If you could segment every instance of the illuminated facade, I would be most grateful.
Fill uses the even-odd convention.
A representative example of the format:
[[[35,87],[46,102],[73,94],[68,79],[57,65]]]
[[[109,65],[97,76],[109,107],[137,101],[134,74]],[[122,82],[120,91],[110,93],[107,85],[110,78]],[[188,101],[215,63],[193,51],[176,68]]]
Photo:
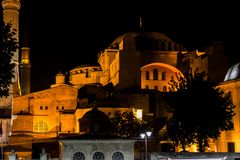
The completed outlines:
[[[84,65],[78,66],[69,71],[69,76],[62,72],[56,75],[56,83],[51,85],[49,89],[44,90],[32,93],[30,91],[30,70],[31,66],[29,54],[30,54],[30,48],[24,47],[21,51],[21,59],[20,68],[21,74],[20,78],[22,95],[17,96],[11,101],[13,105],[5,119],[1,119],[3,134],[1,141],[8,143],[9,148],[6,148],[6,155],[10,154],[10,147],[22,146],[21,151],[15,150],[19,157],[31,158],[33,154],[34,143],[45,141],[56,140],[60,134],[80,134],[85,126],[81,126],[80,120],[95,106],[101,111],[107,115],[116,112],[133,111],[139,118],[146,116],[165,117],[169,116],[164,108],[165,104],[160,95],[171,90],[168,82],[173,79],[176,79],[176,73],[183,74],[191,69],[207,72],[210,78],[222,82],[227,71],[227,59],[223,53],[222,44],[215,42],[203,52],[196,51],[188,51],[181,45],[173,41],[164,34],[156,32],[145,32],[135,33],[131,32],[120,36],[113,41],[108,47],[98,54],[98,61],[99,65]],[[239,100],[237,96],[239,93],[239,81],[225,78],[225,82],[221,83],[220,87],[226,91],[231,91],[233,94],[233,101],[236,106],[236,115],[233,120],[235,130],[224,133],[221,136],[211,147],[211,151],[220,152],[234,151],[240,151],[239,140],[240,133],[239,124]],[[3,0],[4,16],[14,13],[15,19],[18,19],[18,11],[20,8],[20,1],[16,0]],[[68,144],[62,146],[64,154],[73,156],[78,153],[81,154],[78,147],[71,144],[73,140],[62,140],[61,144]],[[112,96],[114,91],[119,91],[122,93],[117,96],[115,102],[107,101],[102,101],[107,97]],[[8,11],[10,4],[14,6],[15,10]],[[76,148],[70,152],[65,147]],[[18,20],[14,20],[14,24],[18,27]],[[228,73],[226,77],[233,77],[232,73]],[[113,145],[116,146],[116,141],[113,140]],[[197,149],[192,147],[193,152]]]
[[[187,51],[180,45],[176,44],[164,35],[160,33],[151,32],[142,35],[137,33],[129,33],[119,37],[106,49],[98,55],[99,66],[84,65],[76,67],[69,71],[69,76],[62,73],[56,74],[56,83],[51,85],[51,88],[41,91],[28,94],[14,98],[12,112],[14,116],[12,120],[12,126],[10,140],[10,144],[25,142],[31,142],[40,141],[44,139],[52,139],[57,138],[59,134],[66,133],[74,134],[81,133],[81,126],[79,121],[91,108],[93,102],[98,102],[98,108],[106,114],[113,113],[116,111],[132,111],[139,113],[143,116],[168,117],[169,116],[164,108],[165,104],[161,97],[162,93],[171,91],[171,89],[168,84],[169,81],[176,78],[176,73],[182,74],[192,68],[197,68],[201,71],[205,71],[211,76],[211,67],[216,67],[212,64],[209,64],[211,56],[216,56],[216,52],[214,52],[215,47],[205,52],[191,51]],[[114,106],[109,102],[100,102],[111,93],[105,89],[112,85],[115,91],[125,91],[116,97],[117,102],[122,102]],[[30,157],[33,149],[31,144],[26,143],[25,147],[31,151],[23,154]],[[135,92],[136,89],[141,89],[147,91],[160,91],[158,92]],[[146,43],[148,39],[150,41],[148,45],[144,46],[137,44]],[[224,56],[219,53],[217,56]],[[218,77],[223,75],[214,75]],[[190,150],[196,151],[194,148]],[[213,150],[218,152],[218,149]],[[68,76],[68,82],[66,76]]]
[[[158,84],[160,89],[171,76],[175,76],[173,72],[179,71],[180,72],[177,68],[178,62],[178,57],[179,51],[184,49],[181,45],[174,42],[163,34],[156,32],[149,32],[147,33],[127,33],[119,37],[110,44],[110,46],[99,54],[98,61],[102,68],[103,73],[100,82],[104,85],[108,83],[112,83],[118,90],[135,87],[144,89],[147,85],[151,85],[151,89],[154,88],[154,84],[153,80],[158,83],[162,83],[163,84]],[[151,78],[146,80],[142,79],[146,74],[147,70],[151,75],[145,78]],[[156,73],[154,78],[152,75],[154,68]],[[167,79],[161,79],[163,74],[165,74],[163,78]],[[166,67],[167,65],[170,69]],[[148,66],[149,72],[147,69]]]
[[[90,111],[93,107],[89,106],[92,97],[94,94],[94,99],[100,99],[104,97],[105,91],[101,89],[101,85],[97,84],[93,84],[85,85],[80,88],[66,84],[62,84],[63,80],[62,74],[57,74],[56,79],[56,83],[49,89],[20,96],[15,98],[13,104],[13,110],[12,110],[14,117],[12,120],[12,124],[11,133],[9,144],[14,144],[19,143],[27,149],[32,150],[32,146],[30,142],[34,143],[40,141],[48,139],[57,138],[59,134],[66,133],[71,134],[82,133],[81,126],[79,122],[86,112]],[[108,107],[107,103],[102,103],[98,102],[96,105],[100,111],[104,112],[104,113],[113,115],[117,111],[123,112],[128,111],[132,111],[135,113],[136,111],[132,108],[118,104],[112,103]],[[27,152],[22,155],[18,152],[18,156],[31,157],[31,152]]]
[[[70,70],[69,83],[76,86],[77,85],[82,85],[90,83],[100,83],[101,71],[101,67],[99,66],[83,65],[84,66],[80,66],[73,68],[75,69]]]
[[[240,150],[240,103],[239,95],[240,93],[240,69],[239,67],[240,63],[237,63],[230,67],[224,79],[224,83],[223,81],[219,86],[225,93],[230,92],[233,103],[235,106],[235,107],[234,111],[236,115],[233,118],[234,129],[230,131],[227,131],[222,133],[220,138],[216,141],[216,150],[220,152],[239,152]]]

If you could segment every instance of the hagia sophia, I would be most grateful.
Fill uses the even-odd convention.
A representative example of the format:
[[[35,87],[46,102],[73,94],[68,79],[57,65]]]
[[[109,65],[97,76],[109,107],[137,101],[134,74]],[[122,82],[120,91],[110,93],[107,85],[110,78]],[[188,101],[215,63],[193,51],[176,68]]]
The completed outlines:
[[[131,111],[139,118],[149,117],[161,118],[169,116],[165,108],[165,104],[161,95],[172,90],[168,82],[173,79],[176,79],[176,73],[183,74],[192,70],[206,71],[208,78],[220,83],[219,87],[225,91],[231,91],[236,114],[233,119],[234,125],[234,130],[222,133],[219,139],[213,141],[209,148],[211,152],[240,152],[240,103],[239,94],[240,90],[239,71],[240,67],[238,63],[229,68],[228,64],[228,60],[224,53],[223,44],[220,42],[215,42],[206,47],[205,51],[199,51],[197,50],[189,51],[183,46],[177,43],[162,33],[156,32],[129,32],[118,37],[97,55],[99,65],[83,65],[77,66],[69,71],[69,74],[59,73],[55,75],[55,83],[47,89],[31,93],[30,84],[31,63],[30,56],[30,48],[23,47],[17,51],[13,58],[16,63],[14,84],[11,86],[9,98],[0,98],[0,122],[3,133],[0,139],[0,143],[4,151],[4,157],[10,157],[13,150],[16,156],[20,159],[30,159],[37,154],[48,152],[50,146],[52,147],[51,154],[52,158],[73,159],[78,160],[89,157],[102,156],[108,159],[118,159],[116,157],[125,157],[121,159],[134,160],[134,140],[130,140],[107,137],[97,140],[88,139],[83,133],[93,130],[107,131],[106,126],[106,121],[102,121],[107,115],[112,115],[117,111],[123,112],[127,111]],[[21,4],[20,0],[2,0],[3,16],[5,22],[10,22],[17,31],[16,38],[19,34],[19,11],[21,8]],[[98,120],[93,128],[89,125],[90,119],[95,114],[103,117]],[[114,90],[119,93],[112,102],[109,98]],[[79,135],[72,138],[61,139],[59,135]],[[191,147],[191,151],[197,152],[196,147]],[[39,149],[38,153],[32,152]],[[45,152],[40,150],[44,148]]]

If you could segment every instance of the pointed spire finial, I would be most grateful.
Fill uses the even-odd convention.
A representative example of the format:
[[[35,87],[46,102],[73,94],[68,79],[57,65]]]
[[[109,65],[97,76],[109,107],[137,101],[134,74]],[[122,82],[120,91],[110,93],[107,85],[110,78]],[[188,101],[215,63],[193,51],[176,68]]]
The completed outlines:
[[[143,26],[143,18],[140,16],[139,22],[140,30],[142,30]]]

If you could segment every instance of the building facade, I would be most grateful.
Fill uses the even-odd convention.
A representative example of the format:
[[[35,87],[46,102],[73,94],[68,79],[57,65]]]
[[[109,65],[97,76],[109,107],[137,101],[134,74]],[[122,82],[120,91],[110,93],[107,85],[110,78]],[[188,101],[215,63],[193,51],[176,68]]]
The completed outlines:
[[[223,45],[217,41],[206,47],[205,51],[189,51],[180,44],[176,43],[164,34],[157,32],[140,32],[138,33],[130,32],[117,37],[108,47],[98,54],[98,61],[99,65],[84,65],[78,66],[69,71],[69,76],[62,72],[56,75],[56,82],[48,89],[32,93],[30,90],[30,48],[25,47],[21,49],[21,60],[19,68],[21,69],[20,79],[17,72],[16,79],[21,81],[20,94],[11,98],[8,102],[11,109],[3,113],[8,113],[6,117],[1,117],[1,124],[3,132],[1,142],[7,143],[5,152],[6,156],[11,153],[11,149],[14,148],[18,156],[24,158],[31,158],[34,154],[35,144],[42,142],[56,141],[58,143],[59,134],[82,134],[81,128],[85,128],[80,123],[85,114],[95,106],[106,115],[112,115],[117,111],[123,112],[128,111],[133,111],[136,116],[149,116],[158,118],[162,118],[170,116],[165,109],[165,104],[161,95],[172,90],[169,84],[170,80],[176,79],[176,74],[183,75],[191,70],[205,71],[210,79],[220,82],[225,81],[219,85],[225,92],[230,91],[233,96],[233,101],[236,106],[236,114],[233,119],[235,130],[221,134],[221,137],[213,143],[211,150],[215,152],[240,151],[239,140],[240,131],[239,128],[239,115],[238,111],[240,107],[238,97],[239,93],[238,76],[233,79],[227,78],[224,79],[226,72],[228,77],[233,77],[228,71],[227,59],[224,54],[223,49]],[[95,142],[81,141],[69,139],[60,141],[62,148],[61,152],[63,157],[67,155],[71,157],[77,156],[85,152],[76,147],[80,144],[88,146],[95,146],[95,149],[91,149],[90,157],[98,152],[98,146]],[[20,7],[20,0],[3,0],[2,4],[5,17],[14,17],[14,26],[18,29],[18,14]],[[128,143],[127,141],[121,141],[112,139],[113,150],[107,155],[110,157],[116,153],[120,155],[126,151],[119,149],[118,144],[123,142]],[[115,96],[115,101],[106,100],[107,97]],[[97,141],[107,147],[106,141]],[[14,61],[18,59],[19,54],[15,54]],[[2,103],[7,101],[1,98]],[[133,141],[128,142],[132,145]]]

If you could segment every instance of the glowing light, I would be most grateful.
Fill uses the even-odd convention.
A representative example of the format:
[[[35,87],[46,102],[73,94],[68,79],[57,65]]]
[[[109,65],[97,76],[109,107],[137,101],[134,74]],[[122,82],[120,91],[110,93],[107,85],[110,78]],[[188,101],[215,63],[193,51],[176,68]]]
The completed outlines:
[[[140,135],[143,140],[145,137],[145,133],[143,133],[141,134]]]
[[[152,133],[153,132],[148,131],[147,133],[146,131],[147,136],[150,137]]]
[[[137,119],[142,119],[142,109],[134,109],[133,112],[135,117],[139,118]]]

